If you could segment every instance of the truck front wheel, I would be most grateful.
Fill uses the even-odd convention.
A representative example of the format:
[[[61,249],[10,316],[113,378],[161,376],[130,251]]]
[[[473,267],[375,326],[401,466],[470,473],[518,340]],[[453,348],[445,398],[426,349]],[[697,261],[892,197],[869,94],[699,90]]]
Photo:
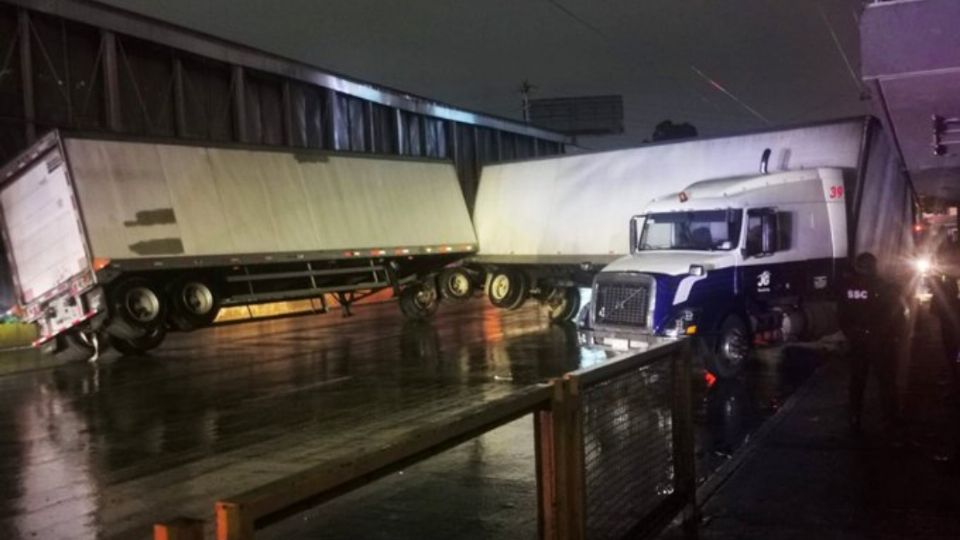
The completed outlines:
[[[741,318],[735,315],[730,315],[724,321],[721,327],[712,351],[707,357],[706,368],[717,377],[726,379],[735,377],[741,373],[748,359],[750,348],[750,334],[746,324]]]

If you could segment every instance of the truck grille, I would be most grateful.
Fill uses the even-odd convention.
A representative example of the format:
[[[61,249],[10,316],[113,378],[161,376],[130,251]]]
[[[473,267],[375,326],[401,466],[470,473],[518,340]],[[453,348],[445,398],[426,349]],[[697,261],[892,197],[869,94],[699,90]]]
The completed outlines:
[[[647,326],[650,290],[648,286],[640,284],[606,284],[600,283],[597,289],[597,299],[596,322],[601,323],[627,325],[644,328]]]

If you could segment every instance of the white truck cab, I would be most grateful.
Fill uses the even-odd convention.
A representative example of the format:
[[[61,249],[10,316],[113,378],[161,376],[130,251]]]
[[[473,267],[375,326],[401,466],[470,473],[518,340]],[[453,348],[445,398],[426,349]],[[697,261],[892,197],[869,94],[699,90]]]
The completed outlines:
[[[656,199],[630,221],[630,253],[603,268],[594,278],[592,301],[586,317],[593,341],[614,346],[630,345],[632,336],[695,336],[706,349],[707,368],[717,376],[728,377],[738,374],[754,340],[773,339],[786,334],[809,337],[835,329],[835,285],[848,252],[847,209],[845,202],[845,179],[850,179],[852,171],[836,168],[819,168],[697,182],[678,192]]]

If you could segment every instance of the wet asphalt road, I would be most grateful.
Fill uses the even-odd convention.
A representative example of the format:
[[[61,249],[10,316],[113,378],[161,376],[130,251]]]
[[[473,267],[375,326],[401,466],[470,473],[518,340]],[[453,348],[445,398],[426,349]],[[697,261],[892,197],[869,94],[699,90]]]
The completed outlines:
[[[522,387],[607,358],[606,352],[579,347],[574,329],[550,325],[534,305],[515,312],[500,312],[479,301],[444,306],[432,324],[406,324],[393,304],[358,307],[354,318],[342,319],[337,313],[222,327],[170,338],[164,347],[149,357],[121,359],[109,354],[99,364],[74,363],[0,376],[0,538],[144,538],[151,523],[197,507],[212,508],[213,501],[263,477],[276,476],[319,457],[346,455],[392,437],[428,419],[440,418],[472,403],[505,395]],[[323,506],[270,527],[264,533],[275,538],[531,537],[536,531],[532,421],[522,419]],[[823,355],[782,348],[762,354],[743,379],[707,385],[700,372],[697,385],[698,457],[701,478],[726,460],[812,371]],[[287,456],[266,466],[242,468],[269,453]]]

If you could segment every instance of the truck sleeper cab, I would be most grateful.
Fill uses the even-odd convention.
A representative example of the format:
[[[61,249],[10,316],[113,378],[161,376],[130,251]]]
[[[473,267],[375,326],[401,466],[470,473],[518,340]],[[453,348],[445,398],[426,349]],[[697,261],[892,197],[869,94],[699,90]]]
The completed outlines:
[[[821,168],[755,176],[703,181],[653,202],[630,222],[630,253],[607,266],[595,276],[587,323],[594,341],[612,346],[630,346],[632,336],[655,334],[659,336],[694,336],[705,351],[706,368],[721,378],[735,376],[743,367],[752,342],[783,337],[816,338],[836,330],[835,293],[841,267],[847,255],[847,212],[845,202],[844,169]]]

